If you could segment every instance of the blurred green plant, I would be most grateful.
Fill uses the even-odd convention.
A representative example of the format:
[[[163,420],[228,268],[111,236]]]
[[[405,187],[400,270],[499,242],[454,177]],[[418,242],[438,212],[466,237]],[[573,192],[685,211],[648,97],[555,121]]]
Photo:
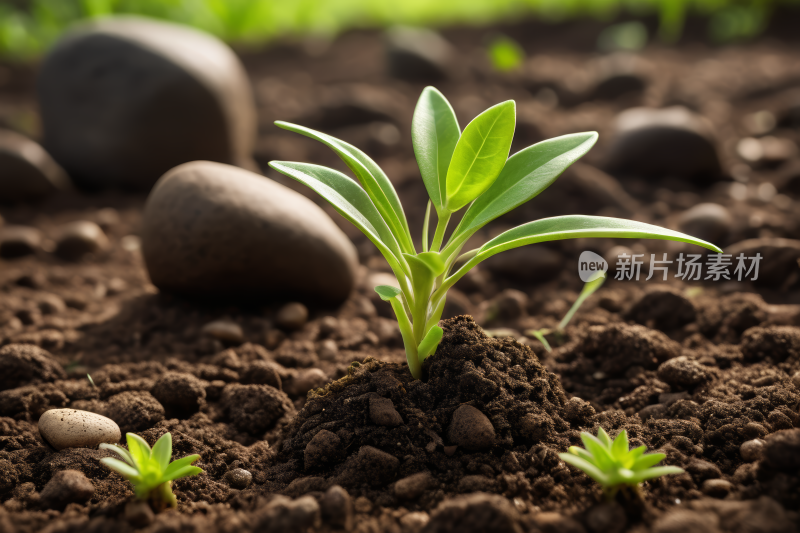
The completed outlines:
[[[0,56],[24,59],[39,55],[73,22],[115,14],[136,14],[187,24],[217,35],[228,41],[241,44],[258,43],[283,35],[314,35],[331,36],[344,29],[356,27],[379,27],[397,24],[432,26],[451,24],[489,24],[501,21],[517,20],[522,16],[530,16],[553,22],[578,17],[594,17],[608,22],[623,14],[635,16],[658,15],[660,21],[659,36],[668,43],[680,37],[685,18],[692,13],[710,17],[710,34],[713,39],[721,41],[750,37],[763,30],[774,7],[780,5],[800,5],[800,0],[437,0],[407,0],[389,3],[376,0],[298,0],[292,3],[273,0],[1,0],[0,5]]]
[[[525,61],[526,55],[520,44],[516,41],[504,35],[498,35],[491,39],[487,47],[487,54],[494,69],[500,72],[509,72],[518,69]]]

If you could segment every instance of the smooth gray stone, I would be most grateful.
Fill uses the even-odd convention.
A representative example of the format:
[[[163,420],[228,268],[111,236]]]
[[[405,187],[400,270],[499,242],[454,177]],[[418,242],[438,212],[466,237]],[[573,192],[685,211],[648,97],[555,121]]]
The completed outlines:
[[[152,282],[162,290],[198,297],[259,298],[286,296],[307,301],[337,303],[347,298],[355,283],[357,252],[348,238],[321,208],[305,197],[267,178],[236,167],[205,161],[197,161],[179,166],[163,176],[151,192],[144,210],[142,225],[142,251]]]
[[[239,60],[229,47],[213,36],[183,26],[132,16],[117,16],[82,24],[66,34],[49,53],[42,64],[37,88],[44,134],[44,145],[80,187],[97,189],[118,188],[147,191],[165,171],[183,162],[205,159],[253,168],[251,154],[256,132],[256,113],[249,81]]]
[[[66,173],[38,143],[22,135],[12,131],[0,129],[0,204],[6,204],[39,199],[57,192],[71,189],[72,185]]]

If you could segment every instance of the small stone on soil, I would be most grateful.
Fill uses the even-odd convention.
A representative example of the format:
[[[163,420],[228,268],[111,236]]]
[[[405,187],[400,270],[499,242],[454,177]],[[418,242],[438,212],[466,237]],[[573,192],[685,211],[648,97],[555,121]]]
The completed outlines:
[[[241,344],[244,340],[244,334],[242,328],[234,322],[226,320],[218,320],[206,324],[202,329],[202,333],[207,336],[221,341],[233,344]]]
[[[401,415],[397,412],[390,398],[371,397],[369,402],[370,418],[374,424],[389,427],[395,427],[404,423]]]
[[[335,527],[339,527],[348,531],[352,528],[353,518],[353,504],[350,496],[346,490],[338,485],[334,485],[325,492],[320,499],[320,506],[323,521]]]
[[[338,353],[338,347],[335,341],[331,339],[324,339],[320,344],[318,351],[318,356],[321,360],[330,361],[334,361]]]
[[[94,487],[92,483],[82,472],[75,470],[64,470],[55,473],[48,483],[46,484],[41,493],[41,499],[42,503],[46,508],[61,510],[69,503],[75,503],[84,504],[91,498],[94,493]]]
[[[461,405],[454,413],[453,417],[448,433],[448,437],[451,442],[470,451],[479,451],[488,449],[493,446],[495,439],[495,431],[489,419],[479,410],[469,405]]]
[[[728,481],[721,479],[708,479],[702,483],[702,492],[707,495],[714,498],[723,498],[729,494],[733,489],[733,485]]]
[[[403,500],[411,500],[419,497],[424,492],[430,488],[433,484],[434,480],[430,472],[426,471],[411,475],[396,482],[394,489],[394,493],[397,498]]]
[[[93,448],[102,443],[118,443],[121,437],[120,427],[112,420],[99,414],[73,409],[52,409],[43,413],[38,422],[39,432],[46,441],[57,450],[68,448]]]
[[[766,442],[761,439],[754,439],[743,442],[740,448],[740,454],[743,460],[749,463],[751,462],[758,461],[761,457]]]
[[[6,226],[0,230],[0,257],[7,259],[11,259],[33,254],[40,250],[42,245],[42,234],[38,229],[26,226]]]
[[[302,303],[296,302],[290,302],[281,307],[278,311],[276,317],[276,323],[280,328],[288,330],[301,330],[308,320],[308,309]]]
[[[247,470],[240,468],[236,468],[229,471],[224,475],[225,479],[230,485],[232,487],[236,489],[243,490],[249,486],[252,480],[252,474]]]
[[[309,391],[323,386],[331,380],[327,376],[320,368],[311,368],[299,370],[294,378],[288,382],[285,388],[288,394],[304,397]]]
[[[304,461],[305,469],[309,470],[335,460],[341,455],[342,451],[340,448],[341,444],[340,438],[335,434],[330,431],[322,429],[316,434],[306,446],[304,454]]]
[[[57,242],[55,253],[63,259],[74,261],[79,259],[86,255],[103,250],[108,247],[108,239],[103,231],[96,223],[84,220],[70,223],[63,226],[60,237]]]

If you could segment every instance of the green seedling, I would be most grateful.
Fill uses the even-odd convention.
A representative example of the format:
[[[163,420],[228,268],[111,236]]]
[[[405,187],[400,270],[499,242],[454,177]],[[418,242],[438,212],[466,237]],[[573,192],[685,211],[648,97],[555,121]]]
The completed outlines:
[[[509,37],[500,35],[493,38],[489,43],[487,47],[487,53],[490,61],[494,69],[500,72],[509,72],[520,68],[525,61],[526,55],[523,49],[519,43]]]
[[[584,302],[595,292],[602,286],[606,279],[606,273],[603,271],[599,271],[592,276],[585,284],[579,296],[557,326],[555,332],[548,328],[544,328],[537,330],[527,330],[524,334],[532,336],[539,340],[548,352],[552,351],[551,347],[545,336],[551,333],[556,333],[557,336],[561,336],[574,315]]]
[[[170,433],[166,433],[155,443],[152,450],[145,440],[133,433],[126,433],[128,449],[115,444],[100,444],[99,448],[113,451],[122,459],[106,458],[99,460],[106,466],[131,482],[136,496],[139,500],[149,500],[154,508],[169,507],[177,507],[177,501],[171,489],[172,481],[183,477],[194,476],[204,471],[191,464],[201,457],[197,455],[192,455],[170,462],[172,455],[172,439]]]
[[[489,222],[534,198],[595,144],[598,136],[596,132],[570,134],[537,143],[508,157],[515,126],[515,101],[509,100],[487,109],[461,130],[452,107],[442,94],[432,86],[422,91],[412,121],[412,142],[424,184],[430,198],[424,220],[420,251],[416,248],[401,204],[392,183],[376,163],[360,150],[334,137],[300,126],[278,121],[275,125],[319,141],[331,148],[353,172],[357,181],[333,169],[307,163],[271,161],[272,168],[308,186],[328,201],[341,215],[359,228],[376,246],[388,262],[397,279],[396,286],[383,285],[375,288],[380,297],[390,303],[397,317],[411,373],[414,378],[422,377],[422,362],[436,350],[444,332],[438,325],[444,308],[447,291],[473,267],[498,253],[529,244],[564,239],[593,237],[616,238],[620,237],[665,239],[695,244],[719,252],[715,245],[687,235],[641,222],[595,216],[569,215],[536,220],[505,231],[478,248],[461,253],[467,241]],[[461,218],[446,240],[445,235],[451,218],[463,211]],[[438,221],[431,241],[428,237],[433,206]]]
[[[96,389],[97,388],[95,383],[92,378],[90,374],[87,374],[87,378],[90,383],[92,387]]]
[[[599,427],[597,438],[586,432],[580,433],[585,449],[571,445],[568,453],[562,453],[558,456],[565,462],[579,469],[602,486],[604,492],[608,498],[613,498],[621,488],[632,487],[636,491],[641,482],[670,474],[678,474],[684,472],[681,468],[670,466],[655,466],[667,456],[662,453],[645,454],[646,446],[630,449],[626,430],[621,431],[613,441],[603,429]]]

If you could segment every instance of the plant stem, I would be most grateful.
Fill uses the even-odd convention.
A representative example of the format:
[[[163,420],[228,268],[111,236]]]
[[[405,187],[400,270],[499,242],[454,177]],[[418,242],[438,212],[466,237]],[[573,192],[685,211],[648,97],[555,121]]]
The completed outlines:
[[[417,350],[418,342],[416,342],[412,326],[401,302],[396,298],[391,298],[390,302],[397,318],[399,327],[403,340],[406,352],[408,365],[412,375],[416,379],[421,378],[421,366],[418,358],[418,354]]]
[[[427,206],[426,212],[424,220],[422,236],[422,252],[428,252],[429,248],[428,246],[429,234],[429,224],[430,220],[431,208],[432,204],[429,199]]]
[[[437,225],[432,244],[431,243],[430,251],[434,252],[438,252],[442,244],[444,237],[445,232],[451,216],[451,212],[447,212],[439,218],[437,222]]]

